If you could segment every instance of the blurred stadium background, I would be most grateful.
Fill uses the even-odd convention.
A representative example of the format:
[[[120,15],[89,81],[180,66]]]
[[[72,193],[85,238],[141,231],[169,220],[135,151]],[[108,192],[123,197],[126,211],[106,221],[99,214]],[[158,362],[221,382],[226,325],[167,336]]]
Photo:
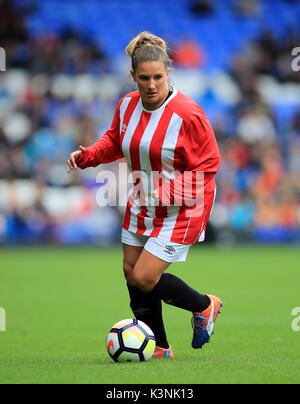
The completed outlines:
[[[32,244],[70,245],[87,244],[105,245],[119,242],[123,211],[117,207],[97,207],[95,195],[101,184],[96,183],[97,168],[67,175],[66,160],[79,144],[88,146],[103,134],[110,124],[118,99],[133,88],[129,75],[130,64],[123,50],[130,39],[140,31],[147,30],[164,37],[168,41],[175,64],[172,79],[177,88],[188,94],[202,106],[211,120],[222,154],[222,166],[217,178],[218,194],[208,233],[208,240],[221,244],[244,242],[275,242],[300,243],[300,72],[292,70],[292,49],[300,46],[300,2],[296,0],[153,0],[109,0],[0,0],[0,46],[6,51],[6,71],[0,72],[0,245]],[[109,167],[117,172],[117,163]]]

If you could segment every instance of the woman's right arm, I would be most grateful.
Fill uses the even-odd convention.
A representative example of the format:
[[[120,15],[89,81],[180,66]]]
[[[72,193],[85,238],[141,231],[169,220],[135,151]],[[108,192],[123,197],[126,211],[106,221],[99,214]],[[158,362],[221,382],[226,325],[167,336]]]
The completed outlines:
[[[77,160],[86,152],[86,148],[82,147],[84,146],[79,146],[78,150],[70,154],[70,157],[68,161],[67,160],[68,169],[68,173],[78,168],[77,164]]]
[[[86,148],[82,146],[79,146],[78,150],[70,154],[70,158],[68,161],[68,173],[78,168],[84,169],[88,167],[96,167],[100,164],[109,163],[117,160],[124,157],[123,153],[121,149],[120,140],[120,108],[121,100],[116,110],[111,127],[107,130],[105,134],[95,143],[91,146]]]

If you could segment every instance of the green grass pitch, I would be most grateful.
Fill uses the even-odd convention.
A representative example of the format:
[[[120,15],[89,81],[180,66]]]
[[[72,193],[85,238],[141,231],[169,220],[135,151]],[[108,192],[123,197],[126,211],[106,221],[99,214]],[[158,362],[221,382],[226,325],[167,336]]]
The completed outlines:
[[[122,248],[1,248],[0,253],[0,306],[6,310],[6,332],[0,332],[0,383],[78,383],[123,384],[166,383],[184,384],[219,383],[300,383],[300,333],[292,330],[292,309],[300,306],[300,253],[297,247],[275,247],[247,246],[224,249],[203,245],[191,249],[187,263],[174,265],[169,269],[202,293],[217,294],[224,302],[224,307],[217,321],[212,341],[201,350],[192,350],[191,343],[190,313],[164,304],[164,316],[169,339],[174,351],[175,359],[162,360],[153,359],[146,363],[115,364],[106,353],[105,338],[110,327],[119,320],[132,317],[127,292],[122,273]]]

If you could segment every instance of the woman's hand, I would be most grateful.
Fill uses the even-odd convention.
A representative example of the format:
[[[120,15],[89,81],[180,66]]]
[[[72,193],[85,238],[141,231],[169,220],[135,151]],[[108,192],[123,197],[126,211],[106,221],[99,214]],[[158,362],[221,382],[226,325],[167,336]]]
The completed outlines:
[[[69,173],[74,170],[78,168],[76,164],[76,160],[84,154],[86,150],[86,148],[80,145],[77,151],[74,152],[70,154],[70,158],[67,162],[68,166],[68,173]]]

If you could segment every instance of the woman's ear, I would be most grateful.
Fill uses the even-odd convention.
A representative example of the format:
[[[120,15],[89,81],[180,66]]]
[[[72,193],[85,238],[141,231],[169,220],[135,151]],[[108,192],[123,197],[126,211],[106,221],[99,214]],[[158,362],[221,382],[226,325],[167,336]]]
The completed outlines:
[[[134,81],[136,82],[135,74],[133,70],[130,70],[130,73]]]
[[[167,73],[167,77],[169,80],[169,75],[171,70],[172,69],[168,68]]]

